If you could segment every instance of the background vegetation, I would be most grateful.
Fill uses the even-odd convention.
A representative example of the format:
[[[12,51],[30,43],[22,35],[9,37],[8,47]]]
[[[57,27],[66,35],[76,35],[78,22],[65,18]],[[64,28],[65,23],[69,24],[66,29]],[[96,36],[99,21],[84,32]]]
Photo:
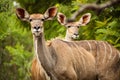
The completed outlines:
[[[18,19],[17,18],[15,14],[15,8],[18,6],[14,6],[13,3],[15,1],[22,7],[26,9],[29,13],[35,13],[39,12],[40,13],[44,13],[47,8],[51,6],[56,6],[58,7],[60,12],[64,13],[67,17],[70,17],[72,13],[74,13],[79,8],[78,5],[80,4],[91,3],[97,1],[95,0],[0,0],[0,80],[30,80],[30,71],[31,61],[34,55],[33,52],[33,47],[32,36],[29,25],[27,22],[23,22]],[[79,31],[80,36],[79,40],[90,39],[100,40],[104,40],[107,41],[113,45],[117,48],[120,49],[120,6],[118,5],[116,5],[109,8],[107,8],[98,15],[95,14],[95,12],[88,10],[84,12],[89,12],[92,14],[92,18],[90,22],[87,26],[81,27],[80,28],[80,33]],[[64,38],[65,32],[65,28],[58,23],[56,19],[52,20],[54,21],[46,21],[44,25],[45,27],[45,38],[48,40],[59,36]],[[101,3],[103,3],[107,1],[108,0],[101,0]],[[83,14],[83,13],[82,13],[79,17]]]

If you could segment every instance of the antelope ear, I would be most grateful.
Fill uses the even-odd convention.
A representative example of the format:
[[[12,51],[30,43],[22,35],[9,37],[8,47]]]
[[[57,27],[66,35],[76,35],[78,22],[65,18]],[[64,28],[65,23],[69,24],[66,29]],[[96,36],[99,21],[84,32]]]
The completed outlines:
[[[51,20],[56,16],[57,12],[57,8],[55,7],[52,7],[48,8],[44,14],[44,18],[47,20]]]
[[[17,8],[16,10],[16,14],[18,18],[24,21],[27,21],[29,18],[29,14],[26,10],[21,8]]]
[[[58,22],[62,25],[65,25],[66,23],[66,16],[64,14],[60,13],[57,14],[57,18]]]
[[[84,26],[88,23],[90,22],[91,14],[89,13],[87,13],[85,14],[81,17],[79,21],[82,26]]]

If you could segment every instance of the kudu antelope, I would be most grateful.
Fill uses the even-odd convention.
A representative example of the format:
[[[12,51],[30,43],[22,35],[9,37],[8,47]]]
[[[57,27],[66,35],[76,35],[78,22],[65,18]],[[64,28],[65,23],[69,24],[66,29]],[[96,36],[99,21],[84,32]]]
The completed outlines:
[[[58,13],[57,18],[59,22],[60,23],[66,27],[67,28],[65,40],[68,41],[72,41],[77,38],[79,37],[78,31],[80,26],[85,26],[90,20],[91,14],[89,13],[83,15],[78,22],[66,22],[66,16],[64,14],[60,13]],[[33,74],[35,75],[31,75],[35,77],[33,77],[34,79],[32,80],[43,80],[45,79],[40,79],[41,75],[39,75],[43,73],[39,70],[42,70],[40,68],[43,66],[39,65],[39,64],[36,57],[33,59],[32,65],[32,69],[31,69]]]
[[[98,79],[103,80],[120,80],[120,72],[119,74],[120,70],[120,52],[111,45],[108,43],[104,41],[90,40],[82,40],[80,41],[75,41],[76,42],[77,42],[77,44],[85,49],[91,53],[92,53],[96,60],[96,70],[98,77]],[[90,21],[90,17],[91,17],[90,13],[88,13],[82,16],[80,20],[77,22],[67,22],[66,20],[66,16],[64,14],[60,13],[58,13],[57,18],[60,24],[65,26],[67,28],[66,33],[65,40],[68,41],[73,41],[79,35],[78,33],[79,29],[78,29],[80,25],[85,25]]]
[[[66,27],[66,33],[65,40],[68,41],[74,41],[75,38],[76,40],[79,36],[79,28],[80,26],[84,26],[88,23],[89,23],[91,16],[91,14],[89,13],[84,14],[79,20],[80,21],[73,22],[69,22],[66,20],[66,16],[62,13],[58,13],[57,18],[58,22],[62,25]]]
[[[58,39],[53,40],[49,46],[48,47],[45,43],[44,33],[44,29],[43,24],[44,20],[52,19],[56,14],[57,13],[57,9],[54,7],[50,8],[44,13],[46,14],[35,14],[29,15],[28,12],[23,9],[19,8],[16,9],[16,13],[18,17],[22,20],[26,21],[30,21],[32,34],[33,34],[33,38],[35,53],[37,57],[37,61],[41,64],[45,72],[46,74],[47,72],[47,76],[50,76],[50,79],[53,80],[96,80],[95,62],[95,59],[91,53],[90,53],[83,48],[79,46],[77,42],[69,42]]]
[[[50,8],[46,11],[44,15],[40,14],[33,14],[29,15],[29,13],[25,10],[21,8],[17,8],[16,11],[17,17],[23,21],[27,21],[30,22],[31,26],[31,30],[33,34],[34,35],[38,35],[41,33],[38,31],[43,31],[43,27],[42,29],[43,25],[43,21],[46,20],[50,20],[55,16],[57,12],[57,8],[56,7],[52,7]],[[33,58],[31,69],[31,76],[32,80],[50,80],[49,76],[47,75],[44,69],[41,65],[41,64],[38,59],[37,56]]]
[[[64,14],[60,13],[58,13],[57,18],[59,22],[60,23],[66,27],[67,28],[66,33],[66,35],[65,40],[68,41],[72,41],[77,38],[79,37],[78,31],[80,26],[85,26],[90,20],[91,14],[89,13],[83,15],[78,22],[66,22],[66,16]],[[32,76],[35,76],[31,78],[35,78],[32,80],[43,80],[45,79],[40,79],[41,77],[40,73],[41,75],[42,73],[40,68],[43,66],[39,65],[39,64],[36,57],[33,59],[32,66],[32,70],[31,68],[32,74]]]

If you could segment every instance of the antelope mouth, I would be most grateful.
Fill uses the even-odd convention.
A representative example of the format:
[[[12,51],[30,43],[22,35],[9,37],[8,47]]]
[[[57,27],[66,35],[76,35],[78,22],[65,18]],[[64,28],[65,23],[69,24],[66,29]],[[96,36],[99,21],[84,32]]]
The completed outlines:
[[[38,29],[39,30],[33,29],[32,32],[35,36],[40,36],[42,33],[42,31]]]
[[[74,35],[73,34],[72,39],[78,39],[79,37],[79,35]]]
[[[40,36],[41,34],[41,32],[38,32],[38,31],[33,34],[36,36]]]

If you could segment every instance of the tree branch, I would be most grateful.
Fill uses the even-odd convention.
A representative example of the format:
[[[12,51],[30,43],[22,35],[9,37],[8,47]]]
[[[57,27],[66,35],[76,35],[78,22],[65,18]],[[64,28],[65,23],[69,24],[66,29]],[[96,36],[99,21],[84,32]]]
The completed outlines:
[[[116,4],[120,4],[120,0],[109,0],[111,1],[107,1],[106,3],[101,4],[97,4],[97,1],[96,3],[86,4],[82,5],[79,9],[80,10],[78,10],[72,15],[70,19],[67,20],[69,21],[73,21],[77,18],[76,17],[80,15],[80,13],[81,13],[86,10],[92,10],[96,12],[100,12],[106,8],[112,6]],[[101,0],[97,0],[99,1]]]
[[[97,0],[96,3],[96,4],[100,4],[101,2],[101,0]]]

